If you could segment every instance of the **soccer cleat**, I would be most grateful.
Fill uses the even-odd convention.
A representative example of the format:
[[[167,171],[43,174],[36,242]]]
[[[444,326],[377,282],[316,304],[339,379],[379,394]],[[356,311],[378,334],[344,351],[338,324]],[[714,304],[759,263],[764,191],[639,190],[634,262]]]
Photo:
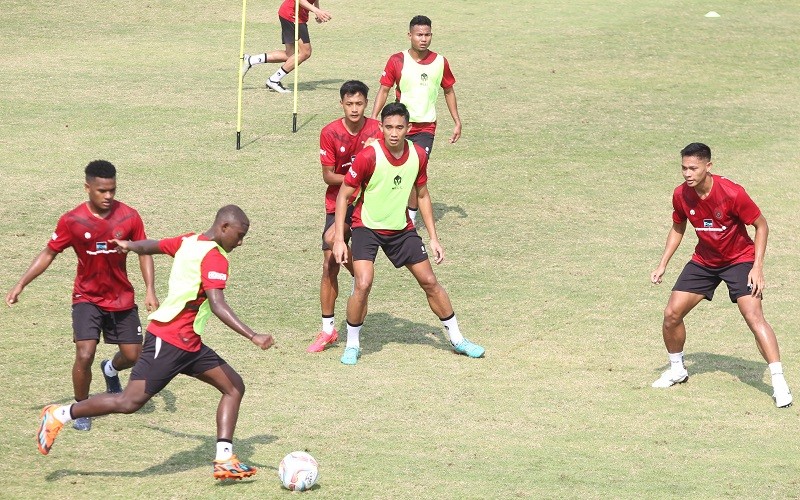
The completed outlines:
[[[233,479],[237,480],[253,476],[257,471],[256,467],[251,467],[239,461],[236,455],[232,455],[228,460],[216,460],[212,461],[213,469],[213,475],[214,479]]]
[[[320,332],[312,344],[307,348],[307,352],[321,352],[329,345],[333,343],[338,340],[338,333],[335,328],[329,335],[324,332]]]
[[[341,363],[348,365],[356,365],[357,361],[361,354],[361,350],[360,347],[347,347],[341,357]]]
[[[40,423],[37,435],[37,445],[38,449],[43,455],[47,455],[51,449],[56,437],[63,427],[63,425],[55,416],[55,412],[58,406],[54,404],[43,407],[40,417]]]
[[[241,72],[241,78],[243,79],[244,77],[252,66],[252,65],[249,60],[250,56],[249,54],[244,54],[243,57],[243,62]]]
[[[266,87],[276,92],[281,93],[291,93],[291,90],[287,89],[282,85],[280,81],[276,82],[269,79],[266,82]]]
[[[773,397],[777,408],[787,408],[791,406],[793,400],[791,392],[788,387],[785,383],[774,386],[774,390]]]
[[[684,368],[676,373],[671,369],[667,369],[652,385],[653,388],[667,388],[677,384],[681,384],[688,381],[688,371]]]
[[[106,383],[107,389],[107,393],[119,393],[123,392],[123,391],[118,375],[111,377],[106,375],[105,370],[105,365],[111,362],[108,360],[104,360],[100,362],[101,371],[103,374]]]
[[[463,340],[453,347],[456,353],[465,355],[471,358],[479,358],[484,356],[485,349],[479,345],[472,342],[464,338]]]
[[[73,420],[73,428],[79,431],[90,431],[92,426],[92,422],[90,417],[81,417]]]

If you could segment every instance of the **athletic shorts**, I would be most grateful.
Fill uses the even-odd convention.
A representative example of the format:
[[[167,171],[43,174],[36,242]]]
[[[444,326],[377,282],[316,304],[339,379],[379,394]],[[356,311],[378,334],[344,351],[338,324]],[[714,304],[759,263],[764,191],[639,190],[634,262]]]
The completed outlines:
[[[407,139],[411,141],[415,144],[421,146],[426,152],[429,159],[432,150],[435,136],[431,133],[427,132],[420,132],[413,135],[407,136]]]
[[[737,299],[751,294],[751,290],[748,286],[748,275],[753,266],[752,262],[741,263],[719,268],[709,268],[689,260],[677,280],[672,290],[677,291],[689,292],[704,295],[707,300],[712,301],[716,287],[723,281],[727,284],[730,300],[736,304]]]
[[[141,325],[138,313],[138,307],[134,305],[132,309],[121,311],[107,311],[92,303],[82,302],[73,304],[72,309],[73,341],[94,340],[99,343],[101,331],[105,344],[141,344],[143,339]]]
[[[145,380],[145,393],[154,395],[161,391],[177,374],[183,374],[194,377],[214,368],[227,364],[215,351],[203,344],[198,352],[185,351],[157,337],[148,331],[145,340],[141,355],[131,371],[130,380]]]
[[[332,250],[326,243],[324,239],[325,234],[330,227],[334,225],[335,219],[335,213],[326,213],[326,218],[324,226],[322,233],[322,250]],[[347,212],[346,210],[345,225],[350,226],[352,222],[352,214],[354,209],[353,205],[348,205]],[[348,236],[345,240],[346,244],[349,240]]]
[[[295,44],[295,32],[294,23],[279,16],[282,32],[282,44]],[[299,39],[308,44],[310,43],[309,33],[307,23],[299,23],[298,32]]]
[[[366,227],[359,227],[352,230],[351,245],[353,260],[369,260],[374,262],[377,255],[378,248],[381,248],[392,263],[396,268],[421,262],[429,258],[421,238],[414,229],[390,236],[379,234]]]

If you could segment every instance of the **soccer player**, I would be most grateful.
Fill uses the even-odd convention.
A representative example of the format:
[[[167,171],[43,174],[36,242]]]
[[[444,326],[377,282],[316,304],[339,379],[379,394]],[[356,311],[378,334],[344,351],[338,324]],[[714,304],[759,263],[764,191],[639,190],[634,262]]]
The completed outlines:
[[[426,294],[430,308],[440,318],[455,352],[476,358],[484,356],[484,348],[467,340],[461,333],[448,294],[435,278],[425,246],[408,216],[405,205],[412,191],[416,194],[423,220],[430,236],[430,246],[437,264],[444,260],[444,250],[437,238],[430,195],[427,186],[427,157],[423,149],[405,138],[410,126],[408,110],[402,103],[391,103],[382,109],[381,118],[383,137],[358,153],[344,180],[336,200],[333,256],[339,264],[348,262],[348,249],[344,239],[346,214],[349,201],[359,188],[361,193],[352,213],[352,261],[355,278],[354,292],[349,299],[347,309],[347,343],[340,362],[354,366],[360,356],[360,333],[367,311],[367,302],[374,278],[374,260],[380,247],[396,268],[404,266],[410,271]]]
[[[410,114],[411,129],[406,137],[424,149],[425,153],[429,156],[432,150],[436,128],[436,104],[440,87],[444,92],[446,105],[454,122],[454,129],[449,141],[454,144],[460,138],[462,126],[458,110],[454,85],[456,81],[451,71],[447,58],[428,49],[432,41],[431,21],[428,17],[419,15],[411,19],[408,34],[411,44],[410,49],[395,54],[390,57],[380,78],[380,88],[377,94],[371,117],[376,119],[387,100],[391,87],[395,86],[396,101],[405,104]],[[411,221],[415,222],[418,206],[413,195],[409,200],[408,210]]]
[[[319,0],[310,1],[306,0],[299,0],[299,16],[298,35],[299,39],[298,56],[299,60],[295,62],[295,30],[294,26],[295,20],[295,0],[284,0],[279,8],[278,14],[282,32],[282,41],[285,45],[285,50],[277,50],[266,53],[249,55],[243,55],[244,62],[242,72],[242,79],[253,65],[267,63],[283,63],[281,67],[266,81],[267,88],[279,93],[292,93],[282,85],[281,80],[297,66],[310,58],[312,50],[307,23],[309,18],[309,12],[313,12],[318,23],[323,23],[333,19],[329,12],[319,8]]]
[[[333,257],[331,249],[334,238],[334,216],[337,196],[344,177],[357,153],[373,140],[382,136],[380,122],[364,116],[368,101],[368,87],[363,82],[352,80],[344,83],[340,89],[341,104],[345,117],[333,121],[324,127],[320,134],[320,158],[323,180],[328,185],[325,196],[325,204],[326,218],[322,236],[323,268],[320,289],[320,298],[322,318],[322,329],[312,344],[307,348],[307,352],[320,352],[338,339],[338,333],[335,327],[335,303],[338,296],[338,276],[340,266]],[[348,242],[350,234],[350,218],[353,206],[349,204],[344,229],[344,240]],[[348,269],[352,275],[352,264],[346,263]]]
[[[118,371],[132,367],[138,358],[142,348],[142,330],[137,307],[134,301],[134,289],[127,276],[126,257],[110,248],[109,241],[115,238],[138,240],[146,238],[143,222],[136,210],[115,199],[116,191],[116,168],[109,161],[97,160],[89,163],[85,168],[85,189],[89,200],[61,216],[49,242],[34,260],[15,286],[6,295],[7,306],[15,305],[26,286],[45,271],[60,253],[71,246],[76,254],[78,261],[72,296],[72,318],[75,359],[72,370],[72,378],[75,400],[79,402],[88,398],[92,377],[91,369],[101,335],[105,343],[118,345],[118,351],[111,360],[101,360],[100,367],[105,379],[108,393],[122,392]],[[146,289],[145,305],[148,313],[159,306],[154,287],[154,268],[152,256],[139,256],[139,264]],[[73,424],[74,429],[86,431],[91,430],[91,419],[79,417]]]
[[[189,234],[168,239],[138,241],[110,240],[122,254],[132,251],[141,255],[168,254],[174,258],[169,280],[169,293],[163,304],[151,316],[141,357],[133,368],[128,384],[121,394],[100,394],[83,401],[66,406],[48,405],[42,410],[37,443],[41,454],[48,454],[59,432],[65,423],[76,418],[135,412],[179,374],[189,375],[213,386],[222,393],[216,416],[217,424],[217,449],[213,467],[213,478],[218,479],[239,479],[255,475],[256,469],[241,463],[233,453],[232,440],[245,387],[240,375],[210,348],[203,343],[200,337],[212,313],[231,329],[243,336],[263,350],[270,348],[274,343],[272,335],[256,333],[240,320],[226,302],[224,293],[229,273],[228,254],[241,245],[249,227],[249,219],[239,207],[230,204],[219,209],[210,229],[201,234]]]
[[[773,397],[777,408],[791,407],[792,396],[784,376],[776,336],[762,311],[762,293],[765,285],[763,267],[768,235],[768,224],[759,208],[748,195],[743,187],[724,177],[711,174],[711,150],[706,144],[693,143],[686,146],[681,152],[684,182],[673,191],[673,222],[660,263],[651,274],[651,283],[660,284],[669,261],[681,243],[688,221],[698,235],[698,243],[691,259],[684,268],[672,290],[664,315],[662,333],[671,366],[651,385],[656,388],[665,388],[688,381],[688,373],[683,361],[686,333],[683,318],[704,299],[712,300],[716,288],[723,280],[726,284],[731,301],[735,303],[753,334],[759,350],[769,366],[774,393]],[[746,225],[755,227],[755,243],[748,235]]]

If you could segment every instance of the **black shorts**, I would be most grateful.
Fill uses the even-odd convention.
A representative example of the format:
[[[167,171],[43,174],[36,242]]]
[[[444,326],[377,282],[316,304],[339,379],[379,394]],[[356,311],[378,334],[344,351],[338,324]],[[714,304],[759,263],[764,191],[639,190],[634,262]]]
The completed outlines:
[[[183,374],[194,377],[214,368],[227,364],[215,351],[203,344],[198,352],[186,351],[163,341],[148,331],[145,340],[141,355],[131,371],[130,380],[145,380],[145,393],[154,395],[161,391],[177,374]]]
[[[741,263],[719,268],[708,268],[689,260],[677,280],[672,290],[677,291],[689,292],[704,295],[707,300],[712,300],[716,288],[723,280],[727,284],[730,300],[735,303],[739,297],[750,295],[751,291],[748,285],[748,275],[753,266],[752,262]]]
[[[407,139],[411,141],[415,144],[421,146],[426,152],[429,159],[432,150],[435,136],[431,133],[427,132],[421,132],[413,135],[408,135]]]
[[[334,224],[335,220],[335,213],[326,213],[326,218],[324,226],[322,233],[322,250],[331,250],[331,248],[325,243],[324,236],[328,229]],[[346,210],[345,225],[350,226],[352,222],[352,214],[354,209],[353,205],[348,205],[347,212]],[[345,238],[346,244],[349,240],[349,236]]]
[[[295,32],[294,23],[279,16],[282,33],[282,44],[295,44]],[[310,43],[309,33],[307,23],[299,23],[298,32],[299,39],[308,44]]]
[[[353,261],[360,260],[369,260],[374,262],[379,247],[383,249],[385,254],[396,268],[424,261],[429,258],[421,238],[414,229],[390,236],[379,234],[366,227],[359,227],[352,230],[352,255]]]
[[[138,313],[138,307],[134,305],[132,309],[121,311],[107,311],[92,303],[82,302],[73,304],[72,309],[73,341],[94,340],[99,343],[101,331],[105,344],[141,344],[143,339],[141,325]]]

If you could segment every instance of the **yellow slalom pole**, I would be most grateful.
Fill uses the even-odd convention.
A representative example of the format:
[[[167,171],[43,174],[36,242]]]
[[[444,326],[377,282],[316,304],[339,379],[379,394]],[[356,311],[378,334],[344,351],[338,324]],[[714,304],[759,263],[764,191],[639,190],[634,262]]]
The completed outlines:
[[[299,0],[295,0],[295,25],[294,64],[294,77],[293,100],[293,133],[297,132],[297,123],[298,83],[299,64],[298,57],[299,35]]]
[[[240,50],[239,57],[240,65],[238,69],[238,87],[237,110],[237,123],[236,146],[237,151],[241,148],[242,109],[242,96],[243,78],[242,71],[244,62],[243,58],[244,54],[244,45],[246,21],[246,0],[242,0],[242,17],[240,43]]]

